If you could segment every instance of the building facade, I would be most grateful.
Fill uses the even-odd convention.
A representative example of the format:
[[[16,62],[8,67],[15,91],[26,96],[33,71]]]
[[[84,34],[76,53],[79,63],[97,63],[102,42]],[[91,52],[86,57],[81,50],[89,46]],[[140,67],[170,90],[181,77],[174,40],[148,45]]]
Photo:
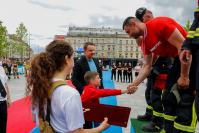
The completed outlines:
[[[65,41],[69,42],[76,51],[77,51],[75,56],[77,56],[80,54],[78,49],[82,49],[85,42],[93,42],[96,46],[97,49],[95,57],[100,58],[109,58],[114,59],[112,58],[131,59],[138,59],[142,58],[142,54],[140,49],[137,44],[135,39],[129,38],[127,34],[121,29],[105,28],[104,27],[100,28],[77,27],[76,27],[69,27],[68,33],[65,37]],[[55,40],[60,40],[60,38],[63,39],[63,36],[57,35],[56,37],[55,35]]]

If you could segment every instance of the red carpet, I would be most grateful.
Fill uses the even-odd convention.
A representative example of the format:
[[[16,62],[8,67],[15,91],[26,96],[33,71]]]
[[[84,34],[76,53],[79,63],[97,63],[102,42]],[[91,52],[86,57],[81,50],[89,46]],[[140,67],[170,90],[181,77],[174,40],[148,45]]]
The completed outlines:
[[[31,98],[27,97],[16,101],[12,103],[8,110],[8,118],[7,129],[7,133],[28,133],[32,130],[31,129],[35,127],[35,125],[32,121],[32,117],[30,103],[30,99]]]

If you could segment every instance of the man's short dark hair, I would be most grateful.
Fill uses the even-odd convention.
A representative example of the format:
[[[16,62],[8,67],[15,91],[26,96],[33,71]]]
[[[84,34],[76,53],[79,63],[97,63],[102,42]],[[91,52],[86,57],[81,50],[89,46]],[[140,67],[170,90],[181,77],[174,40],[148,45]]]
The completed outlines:
[[[85,51],[89,45],[95,46],[95,44],[91,42],[87,42],[85,43],[83,48],[84,48]]]
[[[135,17],[130,16],[126,18],[123,23],[123,29],[124,31],[124,27],[130,24],[130,20],[134,18]]]
[[[86,84],[89,84],[90,80],[94,79],[94,77],[95,79],[98,74],[99,76],[99,73],[97,72],[91,71],[87,71],[84,76],[84,81],[85,79]]]
[[[147,10],[147,8],[143,7],[141,7],[137,9],[135,14],[136,18],[140,20],[142,23],[143,21],[143,17]]]

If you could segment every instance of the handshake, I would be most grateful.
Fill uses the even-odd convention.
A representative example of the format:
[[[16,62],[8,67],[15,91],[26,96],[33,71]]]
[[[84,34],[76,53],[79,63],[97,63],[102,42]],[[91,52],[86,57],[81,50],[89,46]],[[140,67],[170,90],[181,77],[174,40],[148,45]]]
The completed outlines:
[[[139,87],[132,84],[130,84],[127,88],[126,90],[122,90],[122,94],[127,93],[127,94],[131,94],[135,93],[138,88]]]

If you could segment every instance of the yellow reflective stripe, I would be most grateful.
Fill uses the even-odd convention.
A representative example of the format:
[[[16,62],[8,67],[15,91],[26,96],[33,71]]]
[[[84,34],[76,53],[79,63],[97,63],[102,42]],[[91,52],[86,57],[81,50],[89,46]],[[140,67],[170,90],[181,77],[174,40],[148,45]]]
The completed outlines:
[[[153,110],[153,115],[159,117],[164,117],[163,113],[160,113]]]
[[[174,127],[179,130],[189,132],[195,132],[195,127],[186,126],[179,124],[175,122],[174,123]]]
[[[195,132],[196,128],[197,120],[197,118],[195,110],[195,102],[194,100],[192,107],[192,121],[190,126],[188,126],[182,125],[176,122],[174,122],[174,127],[179,130],[189,132]]]
[[[172,116],[164,114],[165,115],[163,115],[165,120],[174,121],[176,117],[177,116]]]
[[[191,127],[196,127],[197,122],[197,118],[195,106],[195,101],[193,102],[192,111],[192,120]]]
[[[156,129],[160,129],[160,127],[159,126],[155,126]]]
[[[148,109],[153,110],[153,107],[148,105],[147,108]]]
[[[195,32],[199,30],[199,28],[196,29],[196,31],[188,31],[188,34],[195,34]],[[197,29],[198,29],[198,30]]]
[[[165,133],[167,132],[163,129],[159,132],[161,133]]]
[[[194,36],[196,32],[197,31],[189,31],[187,35],[187,38],[194,38]]]
[[[199,12],[199,8],[197,8],[196,7],[195,12]]]
[[[193,35],[198,32],[195,31],[190,31],[189,30],[188,35],[194,36]]]
[[[195,33],[197,34],[194,34],[194,36],[199,36],[199,33]]]
[[[194,38],[194,36],[187,35],[187,38]]]

